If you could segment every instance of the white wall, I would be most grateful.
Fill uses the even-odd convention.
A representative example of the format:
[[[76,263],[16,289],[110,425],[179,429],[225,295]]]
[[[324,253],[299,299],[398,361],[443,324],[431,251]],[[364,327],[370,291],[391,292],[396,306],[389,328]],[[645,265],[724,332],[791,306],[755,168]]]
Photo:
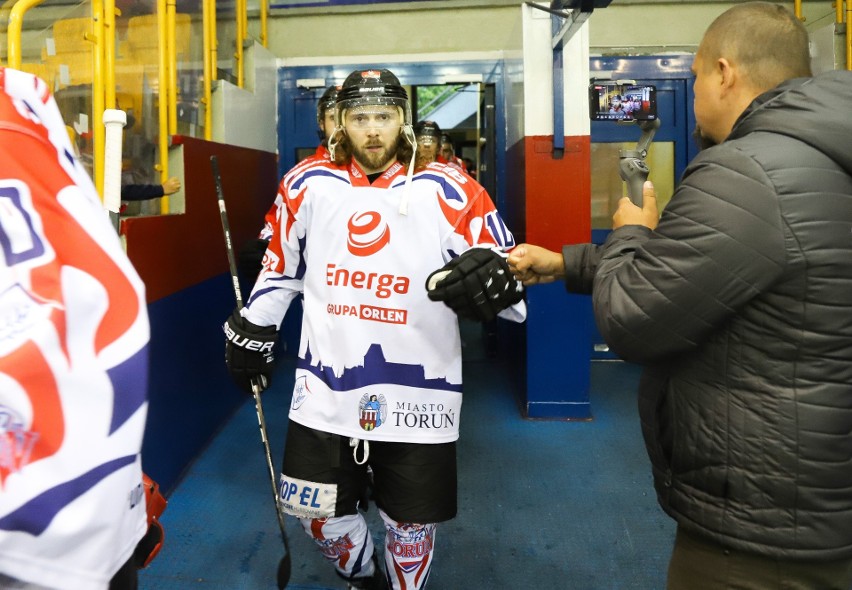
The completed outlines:
[[[525,6],[522,0],[448,0],[423,3],[384,4],[373,8],[282,9],[272,12],[269,22],[269,49],[279,58],[318,58],[324,56],[441,53],[486,51],[518,51],[522,49],[520,37],[515,32],[521,20],[520,9]],[[690,51],[695,49],[709,23],[719,14],[739,2],[615,0],[608,8],[595,10],[589,20],[589,43],[593,53],[658,53],[662,51]],[[833,22],[835,12],[831,1],[814,0],[802,3],[805,23],[809,28],[818,28]],[[793,11],[794,2],[778,2]]]
[[[276,153],[277,149],[277,68],[275,56],[265,48],[256,43],[245,51],[245,78],[244,89],[224,80],[216,80],[212,97],[213,141]]]
[[[718,15],[740,2],[679,2],[655,3],[651,5],[641,3],[621,4],[616,0],[610,7],[594,12],[590,21],[590,44],[592,53],[615,54],[649,54],[669,51],[694,52],[705,30]],[[832,1],[804,2],[802,8],[805,25],[809,28],[819,28],[827,23],[826,19],[834,20],[835,12]],[[793,11],[795,2],[778,2]]]
[[[524,133],[529,136],[554,134],[552,45],[551,21],[549,13],[523,6],[524,40]],[[563,136],[589,135],[590,127],[586,106],[588,99],[586,91],[589,80],[589,20],[570,38],[563,48],[563,85],[564,93],[563,116],[564,123]],[[576,108],[577,104],[584,106],[580,109]],[[594,12],[588,20],[595,18]]]

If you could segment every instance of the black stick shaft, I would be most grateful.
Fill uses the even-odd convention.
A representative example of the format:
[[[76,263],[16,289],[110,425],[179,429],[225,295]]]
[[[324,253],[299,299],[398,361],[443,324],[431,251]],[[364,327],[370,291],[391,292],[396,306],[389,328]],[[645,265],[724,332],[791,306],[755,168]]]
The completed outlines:
[[[217,157],[211,156],[211,165],[213,173],[219,208],[221,222],[225,239],[230,271],[236,300],[237,308],[242,309],[243,305],[243,301],[240,288],[234,251],[227,214],[226,207]]]
[[[264,449],[270,484],[275,505],[277,519],[282,539],[286,552],[279,565],[278,576],[278,588],[285,588],[289,580],[290,564],[289,541],[285,529],[285,523],[279,502],[278,493],[268,437],[265,418],[258,385],[253,380],[252,387],[262,444]],[[215,155],[210,157],[219,206],[220,217],[225,239],[230,271],[238,310],[243,308],[243,301],[239,284],[234,250],[231,237],[229,224],[217,157]]]

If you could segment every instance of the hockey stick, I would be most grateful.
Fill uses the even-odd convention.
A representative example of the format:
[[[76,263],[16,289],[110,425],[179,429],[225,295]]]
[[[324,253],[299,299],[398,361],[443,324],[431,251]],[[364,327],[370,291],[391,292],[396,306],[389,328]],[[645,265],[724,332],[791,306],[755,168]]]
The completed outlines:
[[[273,464],[267,434],[266,423],[260,397],[260,391],[257,384],[253,379],[252,387],[261,438],[264,450],[278,523],[286,554],[280,560],[277,572],[277,584],[279,589],[283,590],[289,582],[291,571],[291,558],[288,538],[285,529],[285,522],[280,508]],[[231,276],[238,310],[243,308],[243,301],[239,284],[236,264],[229,226],[217,157],[215,155],[210,157],[218,201],[222,226],[225,239]]]

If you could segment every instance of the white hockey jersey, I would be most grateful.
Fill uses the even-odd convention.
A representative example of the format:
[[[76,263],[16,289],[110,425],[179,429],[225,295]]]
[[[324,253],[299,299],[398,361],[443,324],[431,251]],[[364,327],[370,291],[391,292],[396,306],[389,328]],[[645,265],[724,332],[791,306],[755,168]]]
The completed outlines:
[[[274,232],[274,228],[280,215],[280,211],[283,203],[283,195],[286,191],[280,187],[275,200],[265,215],[264,220],[264,226],[258,236],[259,239],[270,240]],[[326,146],[321,144],[316,148],[315,153],[301,161],[298,165],[300,167],[308,165],[318,160],[323,161],[330,161],[330,154]]]
[[[148,319],[142,282],[132,267],[86,173],[73,153],[63,120],[45,83],[24,72],[0,68],[0,573],[44,587],[80,590],[103,590],[119,567],[128,560],[147,527],[140,458],[146,411]]]
[[[507,250],[515,243],[483,187],[470,177],[443,164],[433,164],[414,175],[406,192],[405,167],[396,162],[371,185],[354,160],[347,169],[324,160],[296,166],[281,182],[283,207],[261,273],[242,315],[254,324],[279,326],[292,299],[304,292],[304,315],[290,418],[308,427],[359,439],[402,442],[439,443],[457,440],[462,399],[462,360],[457,316],[442,303],[428,300],[425,285],[428,275],[454,257],[474,246]],[[500,314],[508,319],[522,322],[526,312],[523,301]],[[399,213],[404,200],[408,214]]]

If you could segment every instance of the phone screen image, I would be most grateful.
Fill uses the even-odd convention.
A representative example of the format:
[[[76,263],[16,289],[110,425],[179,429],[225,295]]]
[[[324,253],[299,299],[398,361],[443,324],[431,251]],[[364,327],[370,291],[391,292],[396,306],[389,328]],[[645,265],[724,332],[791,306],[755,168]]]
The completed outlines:
[[[619,121],[652,120],[657,118],[656,97],[656,86],[646,85],[612,84],[594,83],[589,86],[589,99],[590,119],[600,121]]]

